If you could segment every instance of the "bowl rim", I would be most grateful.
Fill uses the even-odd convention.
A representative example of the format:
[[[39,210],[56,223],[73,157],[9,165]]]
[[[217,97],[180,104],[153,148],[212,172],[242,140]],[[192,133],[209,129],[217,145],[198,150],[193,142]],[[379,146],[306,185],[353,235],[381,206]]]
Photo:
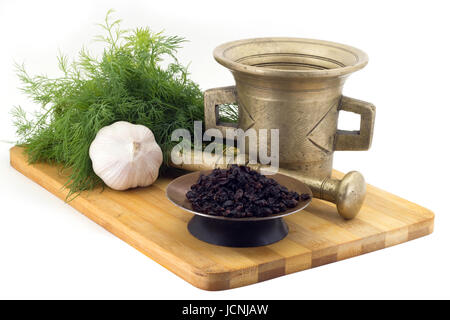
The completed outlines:
[[[298,212],[303,210],[311,203],[313,196],[311,189],[304,183],[302,181],[281,173],[276,173],[275,175],[283,176],[283,177],[294,180],[298,183],[302,184],[306,189],[310,195],[310,199],[302,201],[299,201],[300,207],[295,207],[290,209],[296,209],[291,211],[288,210],[284,212],[277,214],[269,216],[261,217],[232,217],[216,216],[203,213],[192,210],[185,207],[179,204],[172,199],[168,194],[169,186],[174,183],[179,179],[184,177],[187,175],[194,175],[207,174],[212,173],[213,169],[209,170],[204,170],[192,172],[183,175],[174,179],[167,185],[165,194],[167,199],[172,203],[183,210],[202,217],[220,220],[233,221],[259,221],[276,219],[284,217]]]
[[[343,44],[329,41],[313,39],[292,37],[265,37],[263,38],[252,38],[233,41],[224,43],[216,47],[213,52],[213,56],[217,62],[234,72],[257,76],[262,76],[284,78],[326,77],[337,77],[346,75],[361,69],[367,65],[368,61],[368,55],[363,51],[357,48]],[[260,42],[294,42],[309,43],[315,45],[321,45],[340,49],[348,52],[355,56],[356,60],[355,64],[339,68],[315,70],[283,70],[258,67],[247,65],[234,61],[226,56],[226,52],[237,46]]]

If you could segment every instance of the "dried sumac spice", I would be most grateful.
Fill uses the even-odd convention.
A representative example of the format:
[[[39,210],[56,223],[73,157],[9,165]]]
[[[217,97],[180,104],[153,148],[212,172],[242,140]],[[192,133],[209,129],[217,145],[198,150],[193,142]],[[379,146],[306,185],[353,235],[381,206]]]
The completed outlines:
[[[273,179],[260,174],[260,173],[245,166],[232,165],[229,169],[214,169],[210,175],[201,175],[196,184],[191,186],[191,190],[186,193],[186,197],[191,203],[194,210],[202,213],[219,216],[232,217],[262,217],[280,213],[297,205],[298,201],[304,201],[310,198],[309,194],[299,194],[294,191],[290,191],[285,187],[281,185]]]

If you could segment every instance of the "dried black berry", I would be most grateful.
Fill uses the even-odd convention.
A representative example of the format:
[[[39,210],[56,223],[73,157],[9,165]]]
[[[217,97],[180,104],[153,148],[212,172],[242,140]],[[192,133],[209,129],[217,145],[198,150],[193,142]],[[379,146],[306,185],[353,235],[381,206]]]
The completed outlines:
[[[300,197],[301,201],[305,201],[311,199],[311,198],[310,194],[304,193],[300,195]]]
[[[230,217],[262,217],[283,212],[289,208],[293,208],[297,205],[299,201],[305,201],[311,199],[309,194],[299,194],[294,191],[290,191],[285,187],[280,185],[273,178],[268,178],[245,166],[232,165],[229,169],[215,169],[207,176],[201,175],[196,184],[192,185],[190,190],[186,193],[187,199],[191,202],[193,209],[206,214]]]

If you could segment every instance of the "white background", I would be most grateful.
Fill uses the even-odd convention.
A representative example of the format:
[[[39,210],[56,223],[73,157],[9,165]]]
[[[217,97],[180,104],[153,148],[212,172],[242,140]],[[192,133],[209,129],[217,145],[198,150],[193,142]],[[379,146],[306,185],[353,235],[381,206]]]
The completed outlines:
[[[449,191],[450,62],[450,11],[445,1],[211,1],[36,1],[0,0],[0,198],[0,298],[151,298],[220,299],[405,298],[450,298],[449,228],[450,212],[448,207]],[[191,40],[179,53],[181,61],[189,64],[192,77],[203,89],[233,84],[231,74],[212,59],[213,48],[226,41],[259,36],[288,36],[314,38],[350,44],[366,51],[370,58],[369,66],[349,77],[343,94],[375,103],[378,108],[372,150],[365,152],[336,152],[334,167],[342,171],[360,170],[368,182],[433,210],[436,215],[434,233],[429,236],[369,254],[242,288],[219,292],[202,291],[192,286],[106,231],[60,200],[10,167],[8,151],[15,136],[9,111],[16,104],[32,111],[35,107],[17,88],[19,84],[13,68],[13,61],[24,62],[31,74],[42,73],[56,76],[56,53],[60,50],[74,57],[82,45],[97,46],[90,40],[100,31],[94,24],[102,21],[108,8],[115,8],[125,27],[149,26],[156,31],[165,29],[168,34],[181,35]],[[355,129],[358,120],[346,115],[338,126]]]

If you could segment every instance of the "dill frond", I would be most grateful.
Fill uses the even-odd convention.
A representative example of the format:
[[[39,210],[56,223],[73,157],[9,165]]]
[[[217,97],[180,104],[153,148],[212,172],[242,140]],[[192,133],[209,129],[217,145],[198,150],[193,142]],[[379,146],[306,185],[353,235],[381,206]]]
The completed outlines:
[[[148,28],[140,28],[130,31],[120,29],[120,20],[113,20],[109,10],[104,23],[100,25],[105,33],[95,38],[105,44],[103,54],[97,58],[91,55],[84,46],[79,53],[78,59],[70,63],[67,57],[62,54],[58,55],[58,65],[62,75],[58,78],[50,78],[42,75],[32,76],[27,73],[23,65],[16,65],[18,76],[22,83],[22,91],[42,107],[31,116],[18,106],[11,111],[18,138],[18,143],[24,147],[31,163],[41,161],[62,164],[69,174],[66,185],[70,190],[70,196],[101,184],[101,180],[94,174],[88,152],[91,143],[100,129],[117,121],[125,121],[146,126],[152,130],[158,143],[163,150],[166,166],[170,152],[175,142],[171,142],[171,132],[177,128],[185,128],[193,132],[193,120],[203,120],[203,95],[198,85],[189,79],[187,69],[176,60],[176,51],[186,39],[175,36],[167,36],[160,32],[153,32]],[[164,59],[169,59],[168,66],[164,68],[159,64]]]

